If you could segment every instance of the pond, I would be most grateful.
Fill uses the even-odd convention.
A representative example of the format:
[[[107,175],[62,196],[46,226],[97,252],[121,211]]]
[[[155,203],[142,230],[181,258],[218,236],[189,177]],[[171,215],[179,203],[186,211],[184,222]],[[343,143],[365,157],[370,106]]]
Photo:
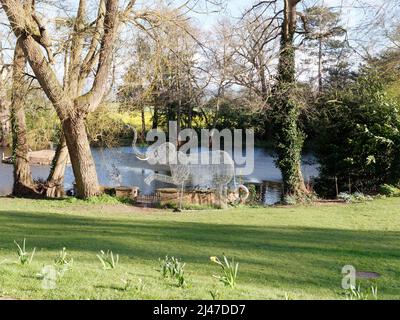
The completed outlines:
[[[134,155],[131,147],[121,147],[117,148],[91,148],[96,165],[99,181],[101,185],[108,186],[115,186],[119,185],[130,186],[138,186],[143,194],[151,194],[157,188],[165,187],[165,184],[155,181],[150,186],[144,183],[145,177],[154,172],[149,165],[137,159]],[[260,148],[255,148],[255,167],[252,174],[241,178],[241,180],[257,183],[264,181],[268,181],[277,182],[281,181],[281,176],[280,171],[276,168],[273,157],[270,152]],[[11,165],[0,163],[0,195],[7,195],[11,193],[13,180],[13,169]],[[314,158],[310,153],[303,155],[302,171],[306,181],[318,175],[318,166]],[[268,188],[265,198],[265,204],[273,204],[279,200],[281,191],[277,186]],[[46,179],[49,172],[49,166],[42,166],[32,165],[32,174],[35,179]],[[65,185],[66,189],[72,188],[74,178],[71,166],[66,168]],[[0,148],[0,154],[10,155],[10,150]],[[115,181],[115,171],[121,174],[121,181]]]

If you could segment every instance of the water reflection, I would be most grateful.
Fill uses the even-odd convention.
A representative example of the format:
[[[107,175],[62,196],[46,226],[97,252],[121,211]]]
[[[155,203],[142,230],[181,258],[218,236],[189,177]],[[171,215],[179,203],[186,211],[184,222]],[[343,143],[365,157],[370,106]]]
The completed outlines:
[[[138,186],[143,194],[150,194],[157,188],[168,186],[158,181],[153,182],[150,186],[144,183],[144,178],[154,172],[151,167],[145,162],[139,160],[134,156],[130,147],[120,147],[118,148],[93,148],[92,151],[95,161],[100,184],[106,186],[115,186],[116,184],[112,176],[113,165],[119,171],[121,179],[120,184],[126,186]],[[281,180],[281,176],[280,171],[276,168],[273,157],[263,149],[255,148],[255,167],[253,173],[248,176],[240,178],[241,182],[246,181],[250,181],[256,183],[262,183],[262,181],[273,181],[277,182]],[[13,177],[12,166],[0,163],[0,195],[6,195],[11,193]],[[312,155],[304,155],[302,169],[306,181],[309,179],[318,175],[318,168]],[[265,197],[265,204],[272,204],[278,201],[281,193],[280,188],[275,185],[268,187]],[[32,174],[35,179],[45,179],[49,172],[49,167],[32,165]],[[67,166],[65,180],[65,185],[66,189],[72,188],[74,178],[71,166]],[[0,153],[10,154],[10,150],[0,149]]]

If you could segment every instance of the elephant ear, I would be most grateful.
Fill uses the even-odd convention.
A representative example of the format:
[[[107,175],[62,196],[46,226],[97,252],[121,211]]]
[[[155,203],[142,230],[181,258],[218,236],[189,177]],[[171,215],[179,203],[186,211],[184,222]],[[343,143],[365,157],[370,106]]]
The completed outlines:
[[[188,165],[190,164],[190,161],[193,157],[180,151],[178,151],[177,154],[177,160],[178,164],[187,166]]]
[[[166,157],[165,158],[167,162],[167,164],[176,164],[177,154],[177,150],[175,145],[169,142],[165,143],[165,153]]]

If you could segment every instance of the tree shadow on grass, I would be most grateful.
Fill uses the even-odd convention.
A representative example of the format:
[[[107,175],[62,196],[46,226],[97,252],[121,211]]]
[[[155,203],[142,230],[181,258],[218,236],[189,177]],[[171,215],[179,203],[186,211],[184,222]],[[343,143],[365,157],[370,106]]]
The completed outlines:
[[[262,284],[308,286],[332,288],[332,283],[340,285],[341,269],[346,264],[352,264],[358,267],[381,273],[391,281],[398,278],[400,272],[399,259],[400,232],[390,231],[369,231],[332,229],[328,228],[256,226],[170,221],[162,220],[122,220],[54,214],[19,212],[0,212],[0,249],[14,250],[13,241],[27,238],[27,246],[57,252],[64,246],[70,250],[94,255],[100,250],[111,250],[121,256],[121,263],[132,261],[158,266],[158,258],[171,255],[180,257],[197,272],[206,275],[216,270],[214,265],[208,262],[210,256],[225,253],[229,256],[234,256],[240,263],[240,276],[244,279]],[[195,267],[202,265],[202,271]]]

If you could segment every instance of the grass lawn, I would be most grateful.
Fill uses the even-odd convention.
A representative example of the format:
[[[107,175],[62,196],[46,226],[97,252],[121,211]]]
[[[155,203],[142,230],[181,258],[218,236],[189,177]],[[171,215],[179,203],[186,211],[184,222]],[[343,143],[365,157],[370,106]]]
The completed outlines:
[[[348,264],[355,266],[357,270],[379,272],[382,276],[377,282],[380,299],[398,299],[400,295],[400,198],[383,199],[363,204],[314,206],[279,208],[240,208],[223,211],[191,211],[178,214],[168,211],[146,210],[123,205],[72,203],[65,201],[47,201],[0,198],[0,263],[7,258],[0,266],[0,297],[55,299],[211,299],[210,291],[218,290],[220,299],[285,299],[286,294],[295,299],[344,299],[341,288],[341,268]],[[74,260],[73,268],[58,281],[56,290],[43,290],[36,275],[44,265],[52,264],[62,247],[66,247]],[[179,289],[172,280],[165,280],[160,276],[158,259],[167,255],[180,257],[186,264],[188,287]],[[211,275],[220,273],[217,265],[210,262],[209,257],[223,254],[235,258],[240,264],[236,290],[226,288]],[[27,238],[27,250],[37,249],[32,264],[24,266],[14,263],[17,259],[15,240],[21,243],[23,238]],[[96,254],[101,250],[110,250],[120,255],[120,263],[115,270],[103,270]],[[127,272],[134,284],[124,291],[121,279],[126,277]]]

